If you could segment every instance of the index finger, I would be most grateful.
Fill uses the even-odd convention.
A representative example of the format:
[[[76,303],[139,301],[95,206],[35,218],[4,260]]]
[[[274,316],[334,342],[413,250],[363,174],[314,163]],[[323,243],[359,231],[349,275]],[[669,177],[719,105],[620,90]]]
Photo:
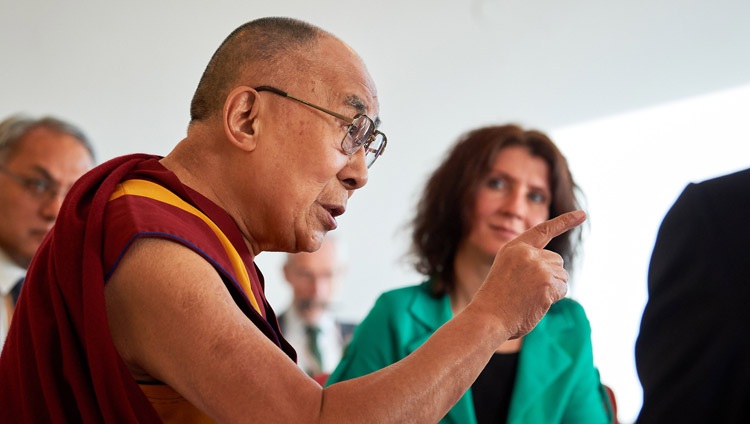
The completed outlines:
[[[558,216],[550,220],[546,221],[531,228],[517,237],[517,240],[538,248],[543,248],[555,237],[567,231],[576,227],[585,221],[587,215],[581,210],[576,210]]]

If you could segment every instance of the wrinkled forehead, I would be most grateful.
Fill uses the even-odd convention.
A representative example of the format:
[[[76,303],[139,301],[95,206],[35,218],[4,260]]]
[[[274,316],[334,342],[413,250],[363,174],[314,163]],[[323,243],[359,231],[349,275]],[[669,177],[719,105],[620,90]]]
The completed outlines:
[[[65,132],[42,126],[33,128],[28,131],[11,145],[4,157],[6,163],[18,161],[25,162],[37,162],[46,160],[58,163],[64,163],[81,160],[93,162],[92,156],[86,145],[78,138]]]
[[[320,90],[319,95],[330,96],[331,103],[349,107],[359,113],[366,114],[376,121],[379,113],[379,106],[376,87],[364,63],[354,50],[344,43],[333,37],[327,36],[321,38],[317,46],[317,54],[312,56],[308,85],[313,92]]]

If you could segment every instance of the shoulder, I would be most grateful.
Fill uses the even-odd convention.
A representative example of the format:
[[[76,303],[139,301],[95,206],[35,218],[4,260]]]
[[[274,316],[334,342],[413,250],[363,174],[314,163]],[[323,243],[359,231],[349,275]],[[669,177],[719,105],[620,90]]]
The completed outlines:
[[[750,226],[740,224],[746,222],[747,210],[750,210],[750,169],[699,182],[689,184],[683,191],[664,217],[658,232],[656,248],[654,252],[658,260],[674,258],[677,252],[689,253],[693,258],[679,257],[680,260],[689,265],[700,265],[703,261],[696,262],[695,257],[703,260],[706,255],[731,263],[740,263],[743,259],[742,254],[746,239],[750,234]]]
[[[747,187],[750,186],[750,168],[744,170],[706,180],[702,182],[691,185],[696,187],[698,189],[714,192],[718,190],[729,192],[735,191],[747,196]]]
[[[568,297],[564,297],[559,301],[553,304],[550,308],[550,313],[562,313],[577,314],[581,314],[585,316],[585,312],[583,307],[580,303],[573,299]]]
[[[128,250],[136,238],[159,238],[179,243],[197,251],[206,252],[210,256],[215,256],[220,246],[210,227],[195,215],[157,200],[141,196],[123,196],[109,202],[105,210],[104,229],[106,242],[104,246],[104,264],[108,274],[116,267],[124,252]]]
[[[402,327],[409,327],[414,325],[414,319],[424,319],[425,314],[429,317],[440,314],[441,308],[439,300],[431,297],[425,283],[417,285],[403,287],[387,291],[380,295],[363,321],[358,327]],[[437,318],[426,318],[431,321]]]
[[[590,324],[582,305],[576,301],[570,298],[564,298],[551,306],[547,314],[543,320],[548,328],[553,328],[558,331],[581,332],[590,333]]]
[[[525,338],[524,345],[534,352],[547,349],[553,344],[561,352],[565,352],[572,358],[582,358],[591,353],[591,329],[589,321],[582,306],[574,300],[569,298],[564,298],[553,305],[545,316],[539,323]]]
[[[184,202],[186,206],[182,207],[175,203],[160,198],[128,192],[121,190],[111,197],[105,208],[104,217],[105,233],[108,240],[118,240],[129,243],[132,237],[139,234],[183,239],[194,237],[200,234],[204,236],[210,236],[212,232],[210,228],[196,213],[190,212],[192,206]],[[158,187],[166,193],[173,194],[168,189],[150,182],[151,186]]]
[[[706,180],[701,182],[688,184],[672,207],[672,213],[677,209],[683,208],[687,211],[698,209],[704,213],[717,214],[727,214],[738,208],[750,207],[750,168],[741,171]]]
[[[375,308],[390,308],[398,306],[406,306],[413,302],[415,298],[430,297],[426,287],[426,282],[417,285],[407,286],[394,289],[387,291],[381,294],[376,301]]]

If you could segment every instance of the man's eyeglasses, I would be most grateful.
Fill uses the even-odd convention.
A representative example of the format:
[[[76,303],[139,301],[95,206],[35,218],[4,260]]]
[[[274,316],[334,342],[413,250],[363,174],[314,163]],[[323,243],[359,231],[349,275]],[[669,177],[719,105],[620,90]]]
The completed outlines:
[[[4,174],[9,177],[22,187],[25,191],[35,199],[47,201],[59,195],[62,191],[59,183],[45,178],[29,177],[18,175],[9,171],[2,167],[0,167],[0,173]]]
[[[363,114],[357,114],[354,118],[350,118],[293,96],[281,90],[271,86],[262,86],[253,88],[258,92],[265,91],[273,93],[296,101],[340,119],[349,124],[345,135],[341,143],[342,150],[348,155],[352,155],[358,151],[361,147],[364,147],[367,168],[370,168],[379,156],[382,155],[387,144],[387,138],[385,134],[375,129],[375,125],[371,118]]]

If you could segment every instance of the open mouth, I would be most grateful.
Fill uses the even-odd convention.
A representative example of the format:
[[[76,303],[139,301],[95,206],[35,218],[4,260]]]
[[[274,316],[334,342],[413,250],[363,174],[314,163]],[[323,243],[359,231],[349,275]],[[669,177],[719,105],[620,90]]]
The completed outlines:
[[[329,205],[324,205],[324,207],[329,213],[333,218],[335,218],[345,213],[345,207],[341,206]]]
[[[325,224],[329,232],[330,231],[335,230],[338,225],[335,217],[342,215],[345,211],[345,206],[336,205],[330,204],[324,204],[326,205],[321,205],[328,215],[329,219],[327,223]]]

